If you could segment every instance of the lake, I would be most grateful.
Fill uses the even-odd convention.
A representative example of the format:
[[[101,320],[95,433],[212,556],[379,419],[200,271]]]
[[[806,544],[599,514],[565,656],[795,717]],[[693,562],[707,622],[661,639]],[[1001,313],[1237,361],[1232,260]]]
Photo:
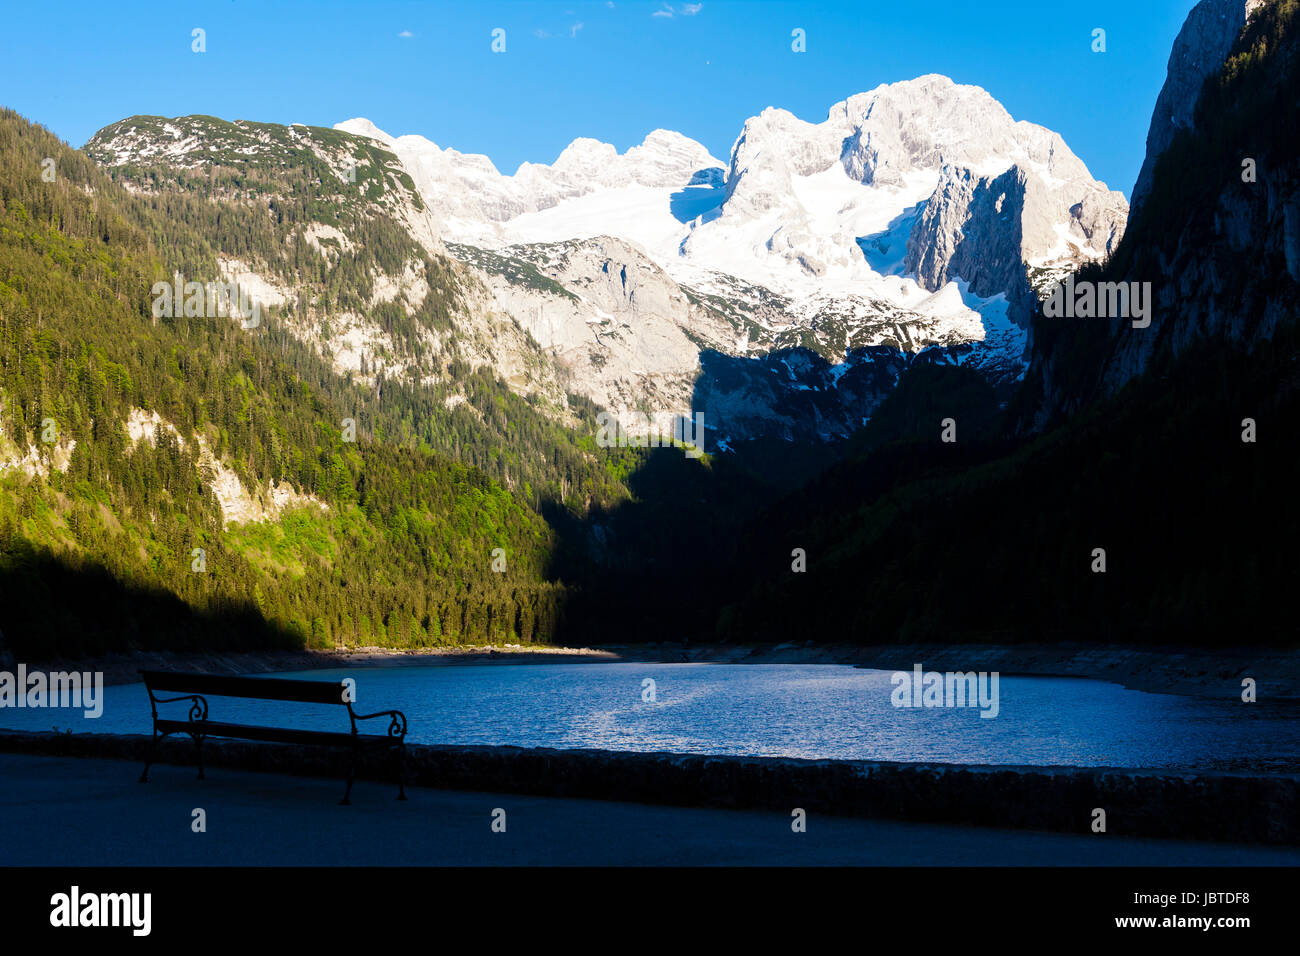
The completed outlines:
[[[275,675],[320,680],[356,679],[358,712],[397,708],[409,718],[409,742],[909,761],[1300,772],[1300,709],[1293,703],[1242,703],[1237,699],[1209,700],[1129,690],[1113,683],[1071,678],[1002,676],[998,684],[998,716],[986,719],[976,707],[895,708],[893,672],[836,665],[765,664],[601,664],[375,665]],[[142,684],[105,687],[103,716],[86,720],[73,710],[0,709],[0,727],[31,730],[70,729],[80,732],[149,733],[149,700]],[[211,719],[347,730],[347,721],[340,709],[209,697]],[[171,705],[176,716],[185,717],[184,703]],[[654,700],[648,700],[647,678],[654,682]],[[383,733],[387,722],[375,720],[373,730]]]

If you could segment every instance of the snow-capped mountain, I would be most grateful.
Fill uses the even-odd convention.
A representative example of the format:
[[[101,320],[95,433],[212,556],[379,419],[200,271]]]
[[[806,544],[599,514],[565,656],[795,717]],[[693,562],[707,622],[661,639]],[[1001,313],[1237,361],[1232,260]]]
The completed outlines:
[[[99,131],[86,146],[97,162],[127,169],[131,189],[193,189],[193,173],[207,168],[219,196],[261,209],[277,193],[296,203],[323,198],[319,219],[288,239],[293,249],[221,264],[248,285],[274,287],[294,334],[330,355],[341,373],[444,382],[452,359],[490,367],[509,384],[565,417],[566,392],[577,392],[609,411],[703,412],[712,447],[754,436],[835,438],[859,428],[914,360],[973,365],[997,387],[1024,375],[1025,322],[1035,291],[1060,272],[1110,253],[1122,234],[1128,210],[1122,195],[1095,181],[1055,132],[1013,118],[984,90],[934,75],[879,87],[835,104],[818,124],[772,107],[746,121],[725,163],[681,133],[657,129],[625,152],[592,139],[575,139],[551,165],[528,163],[505,175],[485,156],[461,153],[416,135],[391,136],[365,119],[350,119],[331,130],[196,117],[133,117]],[[444,267],[458,292],[450,329],[430,314],[417,345],[394,340],[384,301],[416,309]],[[312,257],[320,256],[325,270],[363,271],[370,302],[334,302]],[[416,243],[403,252],[391,237],[358,267],[377,218],[391,218]]]
[[[503,262],[524,262],[559,281],[577,243],[587,243],[594,267],[607,268],[601,249],[616,249],[620,274],[631,271],[663,286],[658,319],[681,329],[696,345],[738,357],[758,358],[783,347],[808,347],[835,365],[851,350],[885,346],[913,355],[929,346],[969,346],[961,356],[1006,381],[1020,374],[1025,335],[1020,326],[1033,304],[1033,291],[1079,263],[1108,256],[1122,236],[1128,208],[1123,196],[1095,180],[1057,133],[1013,118],[987,91],[932,75],[879,87],[831,106],[825,121],[813,124],[775,107],[745,121],[726,164],[680,133],[657,129],[625,153],[592,139],[575,139],[551,165],[524,163],[513,175],[501,174],[486,156],[463,154],[419,136],[391,136],[363,118],[339,123],[336,129],[378,140],[397,155],[458,256],[485,269],[496,300],[545,347],[568,353],[571,368],[597,401],[634,398],[643,389],[632,382],[649,374],[679,379],[678,400],[692,401],[685,388],[701,371],[694,355],[681,367],[663,368],[664,354],[598,355],[608,343],[595,332],[612,311],[583,301],[523,301]],[[589,369],[574,350],[578,342],[595,347]],[[690,349],[671,348],[672,358],[686,361]],[[830,432],[857,422],[857,410]]]
[[[1122,195],[1096,182],[1056,132],[1013,118],[986,91],[933,75],[884,86],[833,105],[822,124],[809,123],[774,107],[746,121],[725,167],[701,145],[679,134],[658,129],[625,153],[590,139],[575,140],[551,166],[525,163],[512,177],[499,173],[486,157],[465,155],[416,136],[390,137],[363,119],[348,120],[336,128],[378,139],[394,149],[453,241],[496,246],[612,235],[634,242],[679,281],[707,284],[707,273],[722,273],[796,297],[823,291],[882,297],[907,308],[956,278],[966,278],[977,295],[1014,294],[1009,274],[978,282],[968,264],[983,242],[1008,239],[1023,262],[1037,267],[1104,257],[1120,238],[1128,209]],[[886,237],[905,235],[917,250],[905,258]],[[997,183],[989,217],[971,206]],[[1001,214],[1007,188],[1017,216]],[[948,266],[955,252],[972,274]],[[896,277],[905,272],[920,279],[915,288]]]
[[[551,165],[523,163],[512,177],[501,174],[487,156],[442,149],[421,135],[390,136],[366,119],[353,119],[335,125],[336,129],[378,140],[400,158],[432,210],[444,219],[451,238],[460,241],[475,239],[498,243],[508,235],[493,226],[598,192],[629,187],[656,190],[680,188],[697,168],[717,168],[716,181],[720,185],[724,168],[703,146],[674,131],[655,130],[641,144],[620,155],[614,146],[584,137],[574,140]]]

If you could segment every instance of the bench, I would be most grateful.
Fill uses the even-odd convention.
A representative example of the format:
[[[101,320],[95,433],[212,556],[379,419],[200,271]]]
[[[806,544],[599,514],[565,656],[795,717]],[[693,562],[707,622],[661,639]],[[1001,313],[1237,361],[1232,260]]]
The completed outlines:
[[[141,674],[150,698],[153,721],[153,744],[139,782],[148,782],[148,773],[157,756],[159,741],[170,734],[186,734],[193,739],[197,750],[198,779],[204,779],[202,741],[208,737],[345,747],[352,752],[346,791],[341,803],[348,806],[358,759],[363,752],[392,749],[397,757],[399,800],[405,800],[406,752],[404,740],[407,728],[405,717],[400,711],[392,710],[360,715],[353,710],[348,683],[342,682],[228,676],[224,675],[141,670]],[[208,696],[240,698],[344,706],[350,722],[350,732],[331,732],[218,722],[209,719]],[[159,717],[159,705],[190,701],[187,720]],[[357,722],[385,716],[391,718],[385,734],[360,734]]]

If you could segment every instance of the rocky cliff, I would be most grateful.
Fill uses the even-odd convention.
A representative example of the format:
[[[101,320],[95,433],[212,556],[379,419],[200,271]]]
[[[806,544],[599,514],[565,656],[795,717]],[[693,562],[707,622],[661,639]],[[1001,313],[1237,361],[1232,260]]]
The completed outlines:
[[[1156,161],[1165,151],[1178,131],[1192,127],[1195,107],[1205,80],[1219,71],[1251,14],[1264,4],[1264,0],[1202,0],[1189,14],[1175,41],[1168,63],[1167,78],[1156,103],[1147,139],[1146,156],[1131,196],[1131,204],[1136,210],[1149,191]]]
[[[1282,323],[1294,321],[1300,294],[1300,152],[1294,122],[1300,95],[1299,42],[1294,4],[1204,0],[1192,12],[1177,41],[1135,196],[1141,198],[1119,249],[1106,267],[1081,270],[1077,283],[1143,283],[1154,298],[1150,325],[1141,328],[1125,317],[1035,319],[1023,427],[1038,428],[1099,398],[1114,394],[1134,378],[1174,360],[1198,344],[1250,353],[1271,340]],[[1229,50],[1223,50],[1223,35],[1240,24]],[[1189,92],[1199,76],[1205,77],[1194,98]]]

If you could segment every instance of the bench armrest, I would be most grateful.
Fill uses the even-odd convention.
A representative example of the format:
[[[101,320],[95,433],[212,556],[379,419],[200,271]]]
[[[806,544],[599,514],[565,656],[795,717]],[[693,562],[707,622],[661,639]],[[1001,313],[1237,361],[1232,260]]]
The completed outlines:
[[[402,739],[406,736],[407,728],[406,719],[402,711],[392,710],[382,711],[371,714],[358,714],[352,711],[349,704],[349,712],[353,720],[353,733],[356,733],[355,721],[371,719],[386,716],[390,717],[390,722],[387,732],[387,736]]]
[[[188,717],[189,721],[199,721],[206,720],[208,716],[208,704],[205,698],[200,695],[185,695],[169,698],[157,698],[150,689],[149,694],[151,702],[151,708],[154,720],[157,720],[157,704],[188,700],[192,702]]]

